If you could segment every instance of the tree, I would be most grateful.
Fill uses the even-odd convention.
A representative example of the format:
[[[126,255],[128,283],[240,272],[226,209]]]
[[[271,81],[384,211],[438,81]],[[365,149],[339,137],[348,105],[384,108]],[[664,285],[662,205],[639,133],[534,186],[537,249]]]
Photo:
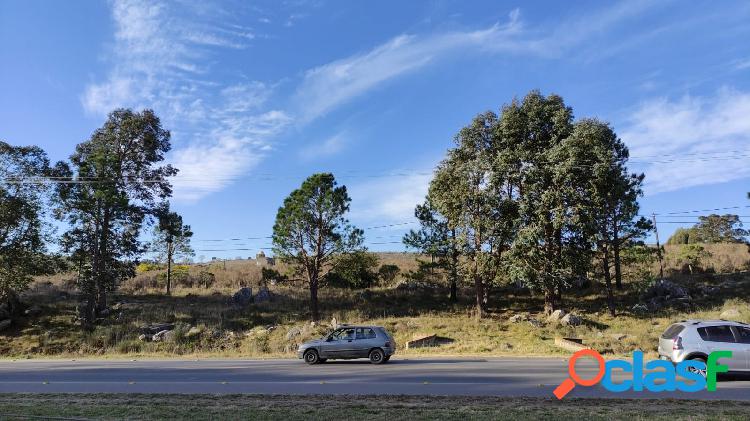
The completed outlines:
[[[572,109],[566,105],[561,97],[555,95],[543,96],[537,91],[532,91],[521,102],[515,101],[504,107],[500,120],[501,134],[512,148],[508,160],[519,170],[513,179],[517,181],[517,199],[519,212],[518,233],[512,244],[509,262],[511,273],[529,287],[544,292],[544,311],[549,314],[560,305],[562,290],[571,284],[571,280],[584,275],[591,263],[591,218],[585,206],[585,190],[586,174],[584,169],[577,165],[578,151],[569,149],[565,141],[573,131],[573,118]]]
[[[162,204],[161,208],[157,212],[158,224],[154,226],[151,244],[149,246],[149,251],[156,254],[156,257],[159,262],[166,262],[167,266],[166,279],[166,295],[171,294],[172,263],[174,259],[187,259],[195,255],[190,243],[190,239],[193,234],[189,225],[185,225],[181,216],[175,212],[169,211],[169,204]]]
[[[516,207],[512,200],[513,189],[508,183],[508,174],[497,170],[508,166],[497,166],[498,154],[504,150],[503,138],[497,136],[498,130],[497,116],[491,112],[486,112],[475,117],[469,125],[460,130],[454,139],[456,146],[448,151],[447,157],[440,163],[430,184],[429,197],[435,208],[447,220],[457,247],[466,258],[460,261],[461,269],[473,282],[475,291],[476,315],[481,318],[485,314],[488,297],[488,286],[501,275],[503,254],[508,248],[514,232],[514,222],[516,218]]]
[[[712,214],[707,216],[699,216],[699,222],[692,227],[688,228],[678,228],[668,240],[666,244],[686,244],[709,243],[742,243],[746,241],[746,237],[749,235],[748,230],[743,229],[738,215],[729,214],[723,215]]]
[[[332,270],[325,276],[327,284],[352,288],[371,288],[378,278],[377,268],[379,263],[378,255],[362,250],[355,251],[341,254],[336,256]]]
[[[32,280],[32,276],[47,273],[54,269],[46,255],[46,230],[43,222],[44,212],[44,197],[47,192],[47,185],[43,182],[49,171],[49,161],[44,151],[37,147],[16,147],[0,141],[0,302],[9,295],[25,289]]]
[[[302,276],[310,290],[310,309],[312,320],[316,322],[319,318],[317,294],[321,278],[332,268],[332,260],[336,255],[360,250],[363,242],[363,231],[352,226],[345,217],[351,200],[345,186],[338,186],[332,173],[320,173],[311,176],[303,182],[300,188],[293,191],[284,201],[278,211],[273,229],[273,250],[280,260],[292,266],[297,276]]]
[[[642,238],[650,225],[645,218],[638,218],[639,207],[637,199],[642,193],[640,186],[644,176],[636,174],[629,174],[626,165],[629,154],[627,148],[608,124],[594,119],[585,119],[575,123],[573,131],[563,145],[564,156],[569,159],[560,160],[564,174],[577,174],[577,180],[567,178],[567,184],[579,187],[573,191],[583,193],[575,201],[583,211],[578,218],[578,227],[587,236],[593,235],[597,253],[601,263],[607,294],[607,301],[611,315],[615,315],[615,306],[612,289],[611,268],[615,270],[616,286],[621,287],[621,265],[620,252],[623,242],[633,241]],[[594,227],[587,227],[590,222]]]
[[[414,214],[420,223],[420,229],[412,230],[403,237],[403,243],[408,247],[418,250],[422,253],[430,256],[431,264],[447,271],[449,282],[449,299],[452,303],[457,301],[457,293],[459,253],[456,236],[456,228],[451,228],[446,218],[437,211],[428,196],[423,204],[417,204]]]
[[[62,248],[70,253],[78,268],[78,285],[85,299],[80,314],[84,326],[89,326],[97,315],[107,307],[107,294],[116,288],[120,281],[133,276],[137,258],[143,250],[139,237],[145,219],[154,216],[158,210],[157,201],[162,201],[171,195],[172,189],[167,179],[178,171],[169,165],[158,166],[170,148],[170,133],[162,128],[158,118],[150,109],[138,113],[128,109],[117,109],[109,114],[106,123],[94,132],[90,139],[77,145],[75,153],[70,157],[70,163],[60,162],[53,169],[58,181],[56,217],[67,222],[70,228],[62,236]]]
[[[688,266],[689,274],[693,274],[695,270],[701,267],[703,260],[710,257],[711,253],[706,250],[703,246],[696,244],[687,244],[681,246],[678,255],[678,260]]]
[[[378,270],[378,277],[382,283],[387,284],[391,284],[396,278],[400,274],[400,269],[397,265],[389,264],[382,264]]]

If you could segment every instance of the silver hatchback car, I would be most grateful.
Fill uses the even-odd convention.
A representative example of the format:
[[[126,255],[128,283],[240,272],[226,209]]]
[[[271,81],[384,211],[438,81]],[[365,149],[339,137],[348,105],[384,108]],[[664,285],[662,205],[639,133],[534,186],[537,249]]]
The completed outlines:
[[[659,340],[658,351],[661,359],[667,360],[677,363],[687,360],[698,360],[706,362],[708,356],[711,352],[720,350],[732,351],[732,359],[721,358],[721,363],[729,366],[729,371],[736,372],[750,372],[750,325],[742,323],[723,320],[688,320],[671,325],[662,335]],[[705,376],[705,372],[700,373]]]
[[[393,338],[382,326],[355,326],[343,325],[320,339],[307,342],[300,345],[298,349],[298,358],[303,359],[309,364],[315,364],[324,362],[329,359],[344,359],[367,358],[374,364],[386,363],[396,351],[396,344]]]

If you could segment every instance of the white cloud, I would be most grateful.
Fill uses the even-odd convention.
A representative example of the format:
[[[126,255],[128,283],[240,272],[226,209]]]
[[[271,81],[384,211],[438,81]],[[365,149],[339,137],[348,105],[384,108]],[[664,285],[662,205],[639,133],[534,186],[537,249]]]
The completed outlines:
[[[230,22],[224,17],[210,15],[211,8],[197,7],[194,11],[188,6],[175,3],[140,0],[117,0],[112,3],[112,15],[116,29],[112,55],[113,67],[103,82],[90,83],[81,98],[84,109],[90,114],[102,116],[118,107],[153,108],[161,118],[164,126],[173,129],[174,150],[169,159],[181,171],[174,181],[175,199],[193,201],[222,188],[257,164],[271,147],[271,138],[279,133],[291,120],[283,110],[261,110],[273,90],[262,82],[250,81],[227,85],[210,77],[209,59],[216,48],[242,49],[255,36],[248,29]]]
[[[646,193],[653,194],[691,187],[725,182],[750,177],[750,168],[745,159],[736,159],[750,152],[750,93],[724,87],[713,96],[696,97],[686,96],[677,100],[658,98],[643,103],[631,115],[621,137],[629,147],[637,170],[646,173]]]
[[[366,53],[355,55],[320,66],[307,71],[302,82],[297,91],[295,100],[303,121],[309,121],[314,119],[391,79],[417,69],[446,56],[469,49],[499,52],[521,51],[528,45],[515,37],[521,32],[518,20],[518,11],[514,10],[510,15],[510,21],[504,25],[495,25],[487,29],[475,31],[446,33],[423,37],[411,35],[400,35]]]
[[[347,185],[352,200],[351,219],[364,222],[373,221],[380,223],[399,223],[413,220],[415,205],[424,201],[432,174],[415,174],[406,176],[383,177],[377,180]]]

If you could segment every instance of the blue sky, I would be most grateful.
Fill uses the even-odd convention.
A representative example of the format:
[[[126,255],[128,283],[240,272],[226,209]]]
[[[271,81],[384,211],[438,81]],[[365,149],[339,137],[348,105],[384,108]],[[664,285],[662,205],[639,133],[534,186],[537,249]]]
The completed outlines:
[[[412,219],[413,206],[424,196],[431,168],[442,158],[455,133],[476,114],[499,106],[534,89],[562,95],[578,117],[597,117],[610,122],[631,150],[633,170],[646,173],[646,195],[641,201],[643,213],[660,213],[660,233],[665,239],[679,224],[706,212],[667,215],[674,212],[734,207],[725,211],[750,216],[748,155],[750,143],[750,2],[730,2],[565,2],[431,1],[328,2],[320,1],[157,1],[123,0],[100,2],[2,1],[0,6],[0,138],[12,144],[38,144],[54,159],[64,159],[103,122],[107,112],[116,107],[153,108],[173,135],[173,150],[168,157],[181,171],[175,182],[174,206],[194,228],[197,256],[245,257],[270,244],[267,239],[246,239],[270,235],[276,210],[284,197],[312,172],[332,171],[353,197],[351,221],[367,229],[367,242],[371,250],[403,250],[398,241]]]

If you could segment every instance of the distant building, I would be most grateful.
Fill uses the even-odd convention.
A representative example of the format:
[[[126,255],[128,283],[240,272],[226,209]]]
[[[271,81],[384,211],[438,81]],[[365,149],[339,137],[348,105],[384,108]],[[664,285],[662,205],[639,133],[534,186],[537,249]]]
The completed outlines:
[[[274,266],[275,262],[274,258],[270,257],[266,257],[265,253],[261,250],[260,252],[256,254],[256,265],[262,267],[270,266]]]

